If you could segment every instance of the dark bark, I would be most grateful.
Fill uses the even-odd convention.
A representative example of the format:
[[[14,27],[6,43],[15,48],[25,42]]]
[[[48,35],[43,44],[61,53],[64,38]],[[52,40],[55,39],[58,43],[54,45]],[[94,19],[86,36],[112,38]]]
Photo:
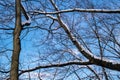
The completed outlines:
[[[110,61],[107,59],[101,59],[101,57],[97,57],[90,52],[90,51],[85,49],[79,42],[77,39],[70,30],[68,26],[61,20],[60,15],[61,14],[57,14],[58,22],[60,25],[64,30],[72,42],[76,47],[82,54],[84,56],[90,61],[90,63],[103,67],[104,67],[114,70],[120,71],[120,63],[116,63],[115,61]],[[55,4],[53,0],[50,0],[51,4],[52,4],[56,11],[60,11],[59,10]]]
[[[84,62],[78,62],[72,61],[74,62],[70,62],[58,64],[51,64],[40,66],[26,70],[22,70],[20,74],[19,75],[19,76],[24,73],[33,71],[44,68],[49,68],[58,67],[62,67],[70,65],[88,65],[92,64],[88,61]]]
[[[15,24],[15,29],[13,35],[13,51],[12,58],[11,67],[10,76],[10,80],[18,80],[18,76],[19,64],[19,57],[21,49],[20,37],[21,29],[21,9],[20,4],[21,0],[16,0],[15,5],[16,12],[16,16],[14,17],[16,17]]]

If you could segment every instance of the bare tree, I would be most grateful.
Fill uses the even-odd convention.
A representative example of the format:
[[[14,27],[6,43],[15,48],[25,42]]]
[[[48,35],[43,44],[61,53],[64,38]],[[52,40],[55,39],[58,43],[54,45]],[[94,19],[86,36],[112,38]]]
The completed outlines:
[[[0,12],[0,30],[1,34],[0,41],[1,46],[0,47],[1,60],[4,60],[0,64],[0,74],[1,74],[0,78],[3,79],[17,80],[22,79],[29,79],[36,78],[40,80],[43,79],[54,79],[52,80],[61,79],[70,80],[68,79],[81,80],[91,79],[98,80],[115,80],[120,78],[119,74],[120,68],[120,40],[119,29],[120,31],[119,22],[120,18],[119,14],[120,12],[119,8],[120,6],[118,5],[119,1],[107,0],[102,0],[97,2],[95,1],[87,0],[81,1],[83,0],[43,0],[45,1],[39,0],[19,0],[11,1],[8,0],[4,1],[0,1],[0,9],[2,9]]]

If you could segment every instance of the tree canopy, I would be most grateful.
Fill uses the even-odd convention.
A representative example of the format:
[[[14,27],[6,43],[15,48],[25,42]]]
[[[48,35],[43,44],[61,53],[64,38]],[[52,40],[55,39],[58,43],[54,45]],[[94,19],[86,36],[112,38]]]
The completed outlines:
[[[120,21],[120,9],[119,0],[14,0],[12,1],[8,0],[0,1],[0,59],[0,80],[27,80],[31,79],[44,80],[90,80],[92,79],[97,80],[116,80],[120,79]]]

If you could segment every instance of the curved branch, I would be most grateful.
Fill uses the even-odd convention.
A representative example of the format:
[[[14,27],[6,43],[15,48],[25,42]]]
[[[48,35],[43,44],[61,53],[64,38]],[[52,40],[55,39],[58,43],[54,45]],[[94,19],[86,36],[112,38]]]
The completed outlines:
[[[57,64],[53,64],[40,66],[27,70],[22,70],[20,74],[19,75],[19,76],[24,73],[33,71],[43,68],[49,68],[58,67],[62,67],[70,65],[88,65],[93,64],[88,61],[84,62],[78,62],[72,61],[74,62],[69,62],[63,63],[59,64],[61,63]]]
[[[108,68],[114,70],[120,71],[120,62],[118,62],[112,61],[108,59],[103,59],[105,58],[101,59],[101,58],[94,55],[88,50],[84,48],[73,34],[70,30],[69,28],[63,21],[60,17],[60,14],[57,14],[58,22],[59,24],[64,30],[72,42],[83,55],[84,56],[92,63],[96,65]],[[55,4],[53,0],[50,0],[51,4],[52,4],[56,11],[60,11],[59,10]]]
[[[0,70],[0,73],[9,73],[11,71],[4,71]]]

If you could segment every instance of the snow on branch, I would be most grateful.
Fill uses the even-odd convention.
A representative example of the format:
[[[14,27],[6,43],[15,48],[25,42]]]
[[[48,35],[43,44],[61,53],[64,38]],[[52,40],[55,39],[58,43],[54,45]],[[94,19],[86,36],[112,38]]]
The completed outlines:
[[[26,21],[24,22],[22,22],[22,26],[29,26],[31,23],[31,19],[29,15],[27,13],[25,9],[21,3],[21,10],[24,15],[26,19]]]
[[[77,48],[83,55],[84,56],[91,62],[89,63],[93,63],[92,64],[104,67],[114,70],[120,71],[120,62],[113,61],[109,59],[103,59],[105,58],[101,59],[101,57],[97,57],[96,55],[92,55],[94,54],[92,53],[83,46],[82,46],[78,40],[77,41],[77,37],[76,39],[73,34],[70,30],[68,26],[69,25],[67,25],[62,21],[64,20],[62,20],[58,17],[59,18],[58,21],[62,28],[63,28],[70,39]]]
[[[49,12],[37,11],[33,11],[33,13],[44,14],[58,14],[62,13],[75,12],[82,12],[95,13],[120,13],[120,9],[116,9],[112,10],[108,9],[85,9],[79,8],[75,8],[73,9],[61,10],[53,12]]]
[[[29,15],[26,16],[28,16],[28,20],[27,20],[23,22],[22,21],[22,26],[29,26],[31,23],[31,19]]]
[[[89,63],[93,63],[92,64],[108,68],[113,70],[117,70],[120,71],[120,62],[116,63],[115,61],[112,61],[108,59],[100,59],[102,58],[95,56],[97,55],[93,55],[93,53],[92,53],[83,46],[80,44],[80,43],[70,30],[68,26],[69,25],[66,25],[60,17],[61,16],[57,13],[60,13],[60,12],[58,8],[56,6],[53,0],[50,0],[54,8],[55,8],[58,20],[58,22],[60,25],[64,30],[72,42],[76,47],[83,55],[84,56],[91,62]],[[64,12],[78,11],[83,12],[91,12],[106,13],[114,13],[112,12],[116,13],[116,11],[120,13],[120,10],[112,10],[114,11],[109,10],[105,10],[91,9],[78,9],[77,7],[77,9],[62,11],[61,12],[61,13]]]
[[[112,70],[117,70],[117,71],[120,71],[120,63],[115,63],[113,64],[113,61],[109,61],[109,60],[101,60],[101,59],[99,59],[99,58],[95,59],[94,63],[92,63],[91,61],[79,61],[78,63],[77,61],[70,61],[70,62],[66,62],[66,63],[56,63],[56,64],[41,65],[27,70],[21,70],[21,72],[19,73],[19,76],[27,72],[31,72],[39,69],[43,69],[43,68],[53,68],[53,67],[65,67],[65,66],[70,66],[70,65],[93,65],[93,64],[100,66],[102,65],[103,67],[109,68],[109,69],[112,69]],[[100,60],[100,62],[98,62]],[[95,64],[95,62],[97,63]],[[108,65],[106,66],[106,65]],[[98,60],[97,59],[98,59]]]

